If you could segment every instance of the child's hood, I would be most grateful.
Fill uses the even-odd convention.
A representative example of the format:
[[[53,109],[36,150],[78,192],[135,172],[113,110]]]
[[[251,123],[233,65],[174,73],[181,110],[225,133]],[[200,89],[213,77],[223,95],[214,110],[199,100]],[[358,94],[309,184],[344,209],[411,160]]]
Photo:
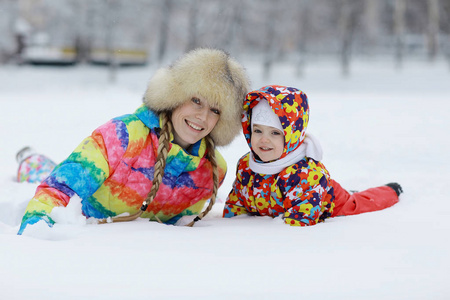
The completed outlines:
[[[279,117],[284,132],[285,144],[284,151],[280,159],[293,151],[299,148],[305,138],[307,125],[309,120],[309,111],[308,100],[306,94],[296,88],[276,85],[271,85],[248,93],[244,102],[244,109],[242,121],[243,132],[250,148],[252,149],[251,142],[251,125],[252,109],[258,104],[261,99],[266,99],[274,113]]]

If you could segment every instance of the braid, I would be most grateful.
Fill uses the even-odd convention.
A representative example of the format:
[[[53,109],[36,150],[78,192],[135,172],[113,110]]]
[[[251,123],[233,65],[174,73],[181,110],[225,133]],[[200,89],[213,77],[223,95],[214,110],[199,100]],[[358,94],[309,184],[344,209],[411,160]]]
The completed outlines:
[[[148,206],[154,199],[161,183],[164,175],[164,169],[166,164],[166,160],[168,155],[170,143],[170,135],[172,131],[173,126],[169,116],[167,112],[161,112],[160,114],[162,123],[161,128],[160,136],[158,141],[159,143],[157,151],[157,155],[156,162],[154,168],[154,173],[153,184],[150,190],[139,211],[133,215],[127,216],[116,217],[112,218],[112,222],[120,222],[131,221],[141,216]],[[98,222],[102,224],[110,222],[106,219],[102,219]],[[160,219],[155,215],[158,222],[162,223]]]
[[[170,134],[172,131],[172,124],[170,119],[166,111],[161,113],[162,119],[162,129],[160,135],[158,148],[157,153],[158,153],[156,161],[154,168],[154,173],[153,184],[151,189],[146,199],[143,203],[143,207],[141,207],[141,211],[145,211],[148,205],[152,202],[155,197],[163,178],[164,174],[164,169],[166,164],[166,160],[168,155],[170,142]],[[162,223],[160,219],[155,215],[158,222]]]
[[[193,221],[186,225],[187,226],[191,227],[193,226],[195,222],[202,219],[212,208],[216,200],[218,190],[219,186],[219,179],[217,161],[215,155],[215,145],[214,140],[210,137],[212,136],[208,135],[205,140],[206,140],[207,151],[212,168],[213,188],[213,192],[209,203],[206,209],[197,216]]]

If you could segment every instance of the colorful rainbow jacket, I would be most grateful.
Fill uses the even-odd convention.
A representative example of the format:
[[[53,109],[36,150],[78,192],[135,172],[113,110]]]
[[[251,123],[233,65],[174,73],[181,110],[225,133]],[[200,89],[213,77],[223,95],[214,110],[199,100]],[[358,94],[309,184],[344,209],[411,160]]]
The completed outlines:
[[[305,226],[314,225],[330,216],[334,207],[334,192],[328,171],[323,164],[308,157],[302,159],[278,173],[273,175],[254,173],[249,166],[250,153],[246,153],[238,162],[236,180],[224,206],[223,217],[231,217],[244,214],[275,217],[280,216],[284,217],[285,222],[291,225]],[[278,86],[267,86],[248,94],[244,103],[244,112],[242,120],[243,132],[251,150],[251,122],[252,108],[258,104],[261,99],[266,99],[275,113],[279,116],[285,134],[285,147],[281,159],[296,149],[301,145],[305,137],[309,116],[309,108],[306,94],[294,88]]]
[[[51,217],[51,210],[57,206],[66,206],[72,196],[77,195],[82,199],[82,212],[85,216],[102,219],[128,213],[132,214],[138,212],[152,185],[160,128],[159,116],[143,105],[133,114],[126,115],[113,119],[97,129],[77,147],[71,155],[54,169],[48,178],[39,185],[35,195],[27,206],[19,232],[20,235],[27,225],[35,223],[40,220],[44,220],[51,226],[54,222]],[[156,214],[161,221],[172,225],[184,215],[195,215],[201,212],[206,202],[212,195],[213,185],[211,164],[207,157],[205,140],[202,140],[193,145],[190,155],[177,144],[172,143],[166,162],[165,172],[162,183],[155,198],[142,217],[154,220]],[[219,179],[221,184],[226,172],[226,162],[217,150],[216,157],[219,168]]]

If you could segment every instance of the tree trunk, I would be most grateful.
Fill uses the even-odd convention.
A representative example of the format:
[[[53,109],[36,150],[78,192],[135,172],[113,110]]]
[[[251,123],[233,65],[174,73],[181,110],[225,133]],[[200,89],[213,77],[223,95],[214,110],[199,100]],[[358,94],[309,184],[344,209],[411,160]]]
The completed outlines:
[[[277,14],[276,7],[277,4],[273,4],[269,0],[266,5],[267,13],[267,18],[265,24],[266,29],[265,34],[264,54],[263,63],[263,78],[269,78],[272,70],[273,63],[275,59],[276,55],[276,48],[277,40],[275,32],[275,26],[276,26],[275,22]]]
[[[405,24],[405,20],[406,0],[395,0],[394,11],[394,25],[395,47],[395,59],[397,68],[401,68],[403,64],[404,54],[404,44]]]
[[[435,59],[437,55],[438,51],[438,44],[439,22],[439,4],[438,0],[428,0],[427,5],[428,3],[428,20],[427,41],[428,57],[431,61]]]
[[[172,0],[163,0],[162,7],[161,11],[162,11],[160,27],[159,40],[158,55],[157,59],[158,63],[158,65],[161,65],[163,61],[166,54],[167,48],[170,19],[170,15],[172,4]]]
[[[310,0],[306,0],[298,3],[299,15],[300,15],[298,27],[299,27],[298,32],[299,32],[297,46],[298,57],[297,70],[296,69],[297,76],[304,76],[304,70],[306,63],[306,59],[307,51],[306,46],[308,43],[308,39],[309,35],[308,30],[310,22],[310,18],[309,18],[311,2]]]
[[[365,30],[367,40],[367,44],[366,48],[368,53],[371,55],[375,54],[378,51],[377,46],[380,36],[380,22],[381,24],[380,15],[380,0],[365,0],[365,16],[364,20]]]
[[[242,23],[243,23],[242,18],[243,4],[240,0],[232,2],[233,7],[232,11],[232,15],[230,16],[231,22],[230,26],[228,28],[226,42],[227,48],[230,53],[234,56],[236,56],[232,54],[237,54],[236,48],[237,48],[236,44],[238,43],[236,41],[239,34],[239,28],[243,28]],[[226,2],[222,2],[220,3],[224,3]],[[229,2],[226,3],[229,4]]]
[[[340,52],[341,60],[341,72],[343,76],[348,76],[350,73],[350,60],[353,34],[352,13],[352,9],[351,5],[350,0],[342,0],[341,13],[339,23],[341,34],[341,54]]]
[[[198,9],[199,11],[198,4],[198,0],[190,0],[189,18],[188,31],[188,38],[186,51],[189,51],[194,49],[197,48],[198,44]]]
[[[19,64],[21,63],[21,58],[22,52],[24,48],[24,32],[22,32],[17,28],[19,20],[18,3],[17,1],[10,0],[3,4],[4,8],[5,6],[2,16],[7,16],[7,22],[5,32],[1,33],[2,37],[0,40],[0,64],[6,63],[9,61],[13,61]]]
[[[76,54],[76,63],[85,63],[89,60],[90,48],[89,49],[90,41],[90,34],[89,34],[91,27],[89,26],[91,22],[91,16],[89,6],[86,0],[80,0],[74,3],[74,11],[76,11],[79,17],[77,21],[75,38],[74,42],[74,46]]]
[[[117,58],[115,52],[115,45],[114,41],[115,37],[115,26],[117,14],[116,14],[118,7],[116,0],[106,0],[107,2],[106,26],[106,32],[105,36],[106,40],[106,46],[108,55],[109,77],[109,81],[112,83],[116,82],[117,76],[118,63]]]

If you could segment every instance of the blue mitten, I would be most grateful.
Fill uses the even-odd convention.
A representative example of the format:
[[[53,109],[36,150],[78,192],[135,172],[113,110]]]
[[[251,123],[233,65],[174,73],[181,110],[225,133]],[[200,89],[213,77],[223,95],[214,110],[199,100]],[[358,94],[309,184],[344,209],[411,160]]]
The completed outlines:
[[[38,216],[34,216],[28,219],[27,220],[27,221],[22,223],[20,228],[18,232],[18,235],[32,236],[37,237],[41,237],[45,238],[46,235],[51,231],[51,227],[53,227],[54,222],[47,221],[44,219]]]

